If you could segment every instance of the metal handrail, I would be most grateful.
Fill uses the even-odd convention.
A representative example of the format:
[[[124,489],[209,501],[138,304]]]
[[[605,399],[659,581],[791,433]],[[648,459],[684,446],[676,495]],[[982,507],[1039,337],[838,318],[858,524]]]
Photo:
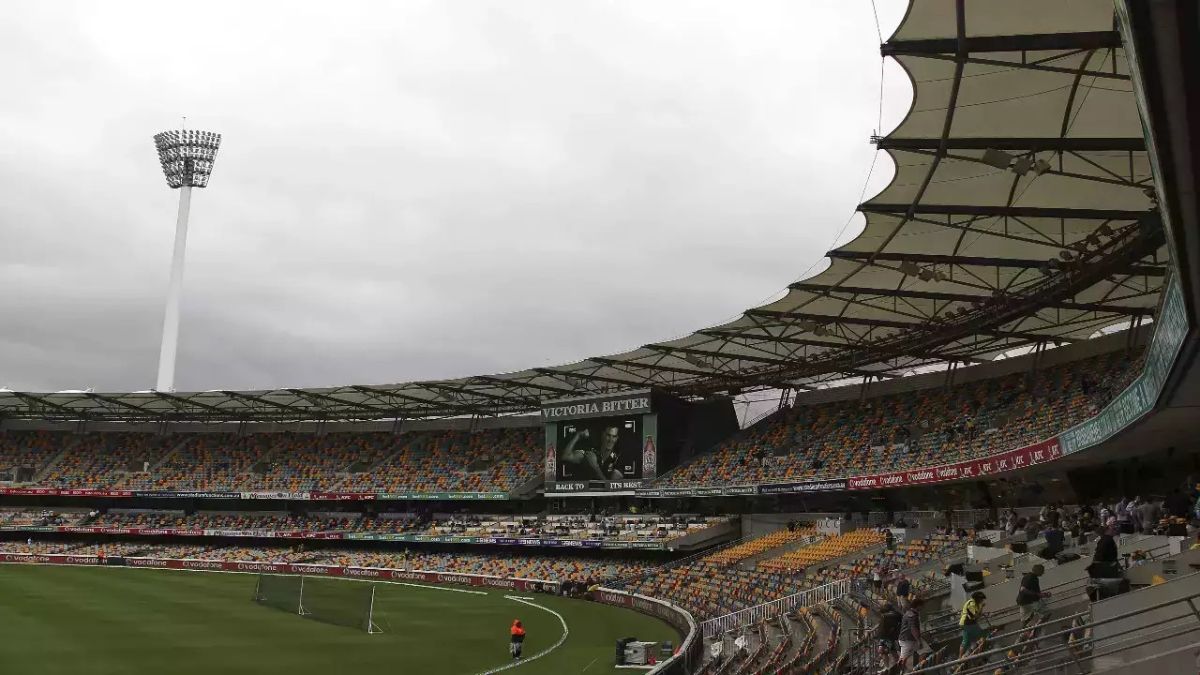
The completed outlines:
[[[704,637],[712,637],[731,630],[761,621],[773,619],[801,607],[807,607],[832,601],[849,593],[851,579],[845,578],[787,596],[704,621],[700,625]]]
[[[1130,663],[1125,664],[1125,666],[1134,666],[1164,656],[1186,651],[1194,652],[1196,644],[1188,644],[1163,653],[1142,658]],[[1197,630],[1197,628],[1188,628],[1183,630],[1147,641],[1143,641],[1138,644],[1145,644],[1175,637]],[[1059,665],[1052,665],[1045,666],[1024,675],[1034,675],[1059,669]],[[1097,653],[1093,652],[1091,658],[1108,656],[1119,653],[1125,649],[1121,648]],[[1094,639],[1088,641],[1095,643]]]
[[[1068,580],[1052,586],[1047,587],[1045,591],[1050,592],[1070,585],[1079,584],[1085,587],[1089,581],[1091,577],[1082,577],[1080,578]],[[930,623],[934,623],[943,619],[955,616],[961,612],[961,608],[951,608],[937,613],[928,618]],[[1017,611],[1020,605],[1014,605],[990,613],[986,616],[994,617],[1006,616]],[[1053,598],[1046,604],[1051,604],[1060,600],[1063,596],[1059,595]]]
[[[1069,620],[1073,620],[1089,614],[1088,610],[1056,619],[1044,621],[1038,627],[1043,627]],[[991,640],[997,640],[1013,636],[1029,630],[1030,626],[1023,626],[1017,629],[1007,632],[987,636]],[[1083,626],[1077,626],[1073,629],[1078,630]]]
[[[1060,652],[1070,651],[1078,666],[1078,657],[1073,655],[1073,650],[1079,647],[1078,643],[1068,644],[1025,652],[1018,652],[1015,658],[1008,658],[1005,665],[1018,665]],[[1200,630],[1200,624],[1166,634],[1161,630],[1155,632],[1160,634],[1152,639],[1140,635],[1137,639],[1136,645],[1144,645]],[[982,675],[994,671],[995,664],[984,662],[961,672],[957,675]],[[1062,632],[1043,636],[1036,636],[1027,640],[1009,645],[1006,649],[1011,650],[1015,647],[1031,643],[1038,643],[1046,640]],[[1172,617],[1138,627],[1139,629],[1158,626],[1164,623],[1175,621],[1184,617]],[[1121,652],[1130,647],[1123,647],[1098,653],[1093,651],[1090,657],[1105,656]],[[1070,632],[1088,629],[1092,624],[1085,624],[1063,632]],[[1052,669],[1058,669],[1060,664],[1047,667],[1043,667],[1034,672],[1042,672]],[[963,658],[967,661],[983,658],[980,654]],[[1094,646],[1097,639],[1093,637],[1085,640]],[[1113,642],[1118,643],[1128,641],[1128,638],[1118,638]],[[943,664],[938,667],[945,667],[950,664]]]
[[[1192,601],[1200,597],[1200,592],[1113,616],[1100,620],[1020,641],[1001,647],[994,648],[924,669],[913,671],[908,675],[916,675],[920,673],[931,673],[958,664],[967,665],[974,661],[982,660],[992,655],[1005,653],[1017,647],[1031,643],[1036,644],[1052,638],[1090,629],[1103,625],[1138,616],[1156,610],[1187,603],[1190,611],[1199,620],[1196,626],[1179,634],[1200,629],[1200,614],[1197,614]],[[1182,616],[1173,616],[1160,620],[1139,624],[1138,629],[1148,628],[1179,620]],[[985,661],[982,665],[972,667],[958,675],[969,675],[974,672],[983,672],[994,666]],[[1039,650],[1034,653],[1048,653],[1068,649],[1070,644],[1046,650]],[[1144,644],[1157,640],[1140,640],[1138,644]],[[1017,656],[1019,661],[1023,656]],[[1095,642],[1094,636],[1090,641]]]

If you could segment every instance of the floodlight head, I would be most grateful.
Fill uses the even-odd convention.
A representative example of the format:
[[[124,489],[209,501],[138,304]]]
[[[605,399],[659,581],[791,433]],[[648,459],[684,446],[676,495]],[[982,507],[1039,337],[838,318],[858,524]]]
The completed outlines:
[[[158,133],[154,138],[159,160],[170,188],[191,187],[206,187],[213,168],[216,154],[220,144],[221,135],[216,133],[196,130],[174,130]]]

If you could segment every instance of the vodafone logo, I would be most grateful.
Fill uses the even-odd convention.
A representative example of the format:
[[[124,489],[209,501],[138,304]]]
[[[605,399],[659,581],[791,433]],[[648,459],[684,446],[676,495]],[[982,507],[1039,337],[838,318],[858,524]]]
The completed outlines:
[[[49,563],[53,562],[54,560],[48,556],[42,555],[7,554],[6,554],[4,554],[2,559],[7,562]]]
[[[382,570],[355,568],[346,568],[342,571],[344,576],[364,578],[378,578],[384,575],[383,574]]]
[[[267,563],[244,563],[240,562],[235,564],[235,569],[243,571],[280,571],[283,566]]]
[[[482,583],[486,586],[505,588],[516,588],[516,582],[512,580],[491,578],[484,578]]]
[[[436,576],[437,581],[450,583],[471,585],[474,579],[470,576],[458,575],[442,575],[440,574]]]
[[[628,600],[627,596],[608,592],[600,592],[598,595],[600,602],[608,604],[613,604],[624,605],[628,604]]]
[[[391,574],[391,578],[395,579],[413,581],[426,581],[427,579],[425,574],[418,572],[392,571]]]

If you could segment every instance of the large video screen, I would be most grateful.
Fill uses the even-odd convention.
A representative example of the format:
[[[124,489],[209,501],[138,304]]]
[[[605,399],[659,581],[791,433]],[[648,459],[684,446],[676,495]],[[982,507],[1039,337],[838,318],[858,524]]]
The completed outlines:
[[[558,422],[557,432],[556,481],[619,481],[640,480],[643,476],[643,414],[629,416],[596,418]]]

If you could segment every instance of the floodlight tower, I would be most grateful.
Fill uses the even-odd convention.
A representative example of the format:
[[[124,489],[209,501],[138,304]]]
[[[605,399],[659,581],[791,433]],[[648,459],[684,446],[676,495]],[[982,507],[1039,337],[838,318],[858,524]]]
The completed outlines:
[[[203,188],[207,186],[221,138],[220,134],[204,131],[182,129],[158,133],[154,138],[159,160],[169,187],[180,191],[173,257],[165,311],[158,369],[156,390],[162,392],[174,392],[174,382],[186,239],[192,187]]]

